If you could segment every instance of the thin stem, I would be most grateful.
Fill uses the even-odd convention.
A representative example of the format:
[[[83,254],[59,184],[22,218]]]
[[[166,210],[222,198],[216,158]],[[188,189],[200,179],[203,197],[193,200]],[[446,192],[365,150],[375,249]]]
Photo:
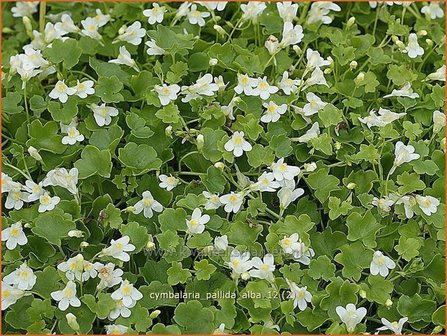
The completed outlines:
[[[41,3],[40,1],[39,19],[39,29],[41,33],[44,33],[45,27],[45,23],[46,7],[46,3],[47,2],[43,1]]]

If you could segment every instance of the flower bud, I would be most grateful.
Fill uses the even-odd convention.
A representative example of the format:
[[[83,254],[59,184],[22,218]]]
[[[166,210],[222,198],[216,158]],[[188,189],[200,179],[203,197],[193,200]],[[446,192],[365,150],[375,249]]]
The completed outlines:
[[[210,58],[209,63],[210,66],[214,66],[218,64],[218,59],[214,58]]]
[[[80,329],[80,327],[77,321],[77,319],[75,315],[71,313],[67,313],[69,314],[66,314],[66,319],[68,324],[74,331],[78,332]]]
[[[126,25],[122,25],[118,32],[119,36],[120,35],[124,34],[127,28],[127,27]]]
[[[14,32],[11,28],[7,27],[3,27],[5,28],[2,28],[2,32],[6,34],[9,34]]]
[[[297,45],[295,45],[292,47],[295,52],[298,56],[302,54],[302,49]]]
[[[364,81],[365,75],[363,72],[360,72],[356,78],[354,80],[355,85],[358,86],[362,85]]]
[[[338,150],[341,148],[341,143],[337,141],[336,141],[334,145],[335,149]]]
[[[135,211],[135,207],[134,206],[130,206],[126,208],[122,211],[125,212],[131,212]]]
[[[355,17],[351,17],[347,22],[346,27],[349,28],[354,24],[356,20]]]
[[[30,228],[33,226],[29,223],[25,223],[24,226],[26,228]]]
[[[328,74],[332,73],[332,69],[331,68],[328,68],[324,69],[323,73],[324,71],[324,74]]]
[[[223,162],[216,162],[214,165],[215,167],[221,170],[223,170],[225,166]]]
[[[317,166],[315,162],[310,162],[312,163],[305,163],[304,166],[304,170],[307,172],[311,172],[316,171],[314,170],[318,167]]]
[[[446,151],[446,138],[444,137],[440,142],[441,148],[445,153]]]
[[[425,41],[429,47],[432,47],[433,45],[433,41],[430,39],[426,39]]]
[[[165,135],[168,137],[172,138],[172,129],[173,129],[171,125],[170,125],[166,127],[165,130]]]
[[[28,16],[24,16],[22,19],[23,23],[25,27],[26,32],[29,37],[34,38],[33,34],[33,30],[32,26],[31,21]]]
[[[358,64],[355,60],[353,61],[351,61],[350,64],[350,69],[353,70],[357,68]]]
[[[202,254],[205,255],[211,255],[214,249],[213,246],[209,245],[209,246],[204,247],[202,251]]]
[[[431,334],[440,334],[443,329],[443,327],[438,325],[439,326],[436,326],[433,330]]]
[[[400,50],[401,48],[402,50],[406,48],[405,44],[401,41],[400,40],[396,42],[396,44]]]
[[[42,161],[42,158],[38,152],[38,151],[35,147],[31,146],[28,148],[28,152],[32,158],[33,156],[33,158],[38,161]]]
[[[219,25],[215,25],[213,26],[214,30],[216,30],[220,35],[225,36],[227,34],[225,30]]]
[[[422,30],[418,32],[417,31],[417,36],[420,37],[426,36],[428,34],[426,30]]]
[[[154,319],[158,317],[161,313],[161,311],[157,309],[150,313],[149,317],[152,319]]]
[[[360,297],[364,299],[365,297],[366,299],[366,291],[364,290],[360,290],[359,293]]]
[[[396,42],[399,41],[399,37],[395,35],[391,35],[393,36],[391,38],[394,43],[398,43]]]
[[[84,232],[80,230],[70,230],[67,235],[70,237],[75,238],[82,238],[84,236]]]
[[[348,182],[347,188],[351,190],[355,188],[357,186],[356,183],[350,182],[349,184]]]
[[[156,246],[154,242],[152,241],[148,241],[146,245],[146,250],[154,250]]]
[[[250,279],[250,274],[248,272],[244,272],[241,274],[241,278],[242,280],[246,280]]]
[[[198,134],[200,135],[197,135],[196,141],[197,145],[197,149],[200,151],[203,148],[204,144],[204,136],[202,134]]]
[[[265,44],[264,44],[270,55],[273,55],[277,53],[279,49],[279,44],[278,40],[275,36],[271,35],[267,38]]]
[[[89,243],[85,241],[83,242],[81,242],[80,245],[81,248],[85,248],[89,246]]]
[[[393,302],[389,299],[387,299],[385,303],[385,305],[388,309],[389,308],[393,305]]]

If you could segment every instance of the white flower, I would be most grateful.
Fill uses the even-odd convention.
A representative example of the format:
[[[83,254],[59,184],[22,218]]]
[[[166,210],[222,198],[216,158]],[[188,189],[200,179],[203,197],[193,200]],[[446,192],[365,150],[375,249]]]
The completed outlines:
[[[328,24],[332,22],[332,18],[326,15],[329,14],[331,10],[334,11],[341,11],[341,8],[336,4],[332,2],[313,2],[312,5],[307,17],[307,23],[311,24],[314,23],[322,22],[324,24]]]
[[[293,251],[298,251],[300,247],[299,239],[299,235],[296,233],[294,233],[290,236],[284,236],[284,238],[279,242],[284,252],[285,253],[292,254],[295,252]]]
[[[227,263],[232,270],[234,275],[239,275],[246,272],[252,268],[252,262],[248,259],[250,259],[250,253],[245,251],[242,255],[238,250],[234,249],[231,254],[230,259],[231,260]]]
[[[197,25],[201,26],[201,27],[205,25],[205,21],[204,18],[208,18],[211,14],[208,12],[201,12],[197,10],[197,5],[193,4],[190,9],[187,13],[188,20],[190,24]]]
[[[206,210],[218,209],[222,204],[219,199],[219,195],[215,194],[212,194],[206,191],[203,191],[202,193],[207,200],[207,202],[204,207],[205,211]]]
[[[432,19],[440,18],[444,17],[444,12],[442,8],[439,4],[439,2],[433,1],[431,2],[429,2],[428,5],[422,7],[421,9],[421,13],[425,14],[426,16],[431,18]]]
[[[93,18],[95,21],[98,27],[101,27],[107,24],[110,20],[110,15],[104,14],[103,15],[101,10],[97,8],[96,10],[96,14]]]
[[[186,224],[188,228],[188,232],[192,234],[202,234],[205,228],[205,224],[209,222],[210,218],[210,216],[206,214],[202,215],[201,209],[197,208],[193,210],[193,212],[190,220],[186,219]]]
[[[234,132],[230,140],[227,141],[224,146],[225,150],[229,152],[233,152],[234,157],[239,157],[243,155],[244,152],[248,152],[252,150],[252,146],[249,142],[244,139],[244,132],[240,132],[236,131],[237,132]]]
[[[62,144],[74,145],[77,142],[81,142],[84,140],[84,136],[75,128],[77,127],[69,127],[67,130],[67,135],[62,138]]]
[[[304,37],[302,25],[298,25],[294,26],[292,22],[284,22],[282,34],[283,37],[281,41],[280,45],[282,48],[286,47],[290,45],[294,45],[300,43],[303,37]]]
[[[217,86],[219,91],[224,91],[228,84],[228,82],[226,83],[225,84],[224,79],[221,75],[217,77],[214,77],[214,82]]]
[[[57,22],[54,26],[59,35],[65,35],[69,33],[76,33],[80,31],[80,30],[74,23],[70,15],[68,14],[62,14],[61,18],[61,22]]]
[[[386,196],[382,198],[373,197],[372,204],[380,209],[385,212],[389,212],[391,210],[390,208],[394,203],[394,201],[387,196]]]
[[[236,193],[232,192],[229,194],[223,195],[219,197],[220,202],[224,205],[224,208],[225,212],[230,213],[232,212],[237,213],[240,209],[244,201],[244,197],[242,193]]]
[[[261,121],[266,123],[278,121],[281,115],[285,113],[287,109],[287,104],[283,104],[279,106],[275,103],[272,101],[268,102],[270,103],[263,103],[263,107],[266,108],[265,112],[261,118]]]
[[[318,111],[324,108],[327,104],[327,103],[322,101],[318,96],[311,92],[310,92],[306,94],[306,98],[308,102],[308,103],[304,105],[303,110],[304,116],[308,117],[318,113]]]
[[[416,93],[414,93],[411,87],[411,84],[412,83],[408,82],[400,89],[394,89],[391,94],[386,95],[382,98],[395,97],[407,97],[412,99],[419,98],[419,95]]]
[[[405,146],[402,141],[398,141],[395,146],[395,159],[390,174],[394,172],[395,168],[405,163],[407,163],[420,158],[419,154],[415,153],[415,148],[411,145],[409,145]]]
[[[28,201],[28,193],[22,192],[20,188],[21,188],[21,185],[19,184],[14,183],[10,190],[9,190],[5,204],[5,208],[8,209],[12,209],[19,210],[23,207],[24,201]]]
[[[133,207],[134,208],[133,213],[135,214],[139,214],[143,211],[143,215],[147,218],[151,218],[153,215],[153,211],[157,212],[161,212],[163,210],[163,206],[157,201],[154,199],[150,191],[146,191],[142,193],[142,200],[138,201]]]
[[[106,126],[110,124],[112,120],[111,116],[112,117],[118,115],[118,109],[117,109],[113,107],[109,107],[104,103],[100,105],[92,104],[91,103],[90,107],[93,112],[93,115],[96,122],[98,126]]]
[[[436,81],[446,81],[446,67],[447,66],[443,65],[441,67],[437,69],[434,73],[432,73],[427,76],[427,80]]]
[[[304,189],[300,188],[295,189],[287,186],[283,186],[278,192],[278,196],[280,203],[280,208],[282,209],[286,209],[290,204],[291,203],[304,194]]]
[[[175,101],[180,90],[180,88],[177,84],[169,85],[163,84],[163,86],[156,85],[155,87],[155,91],[157,92],[160,103],[164,106],[168,105],[171,101]]]
[[[42,181],[38,184],[37,184],[31,180],[27,180],[25,183],[24,190],[26,190],[29,194],[27,200],[28,202],[32,202],[38,200],[40,197],[45,191],[42,186]]]
[[[215,92],[219,90],[219,86],[213,82],[213,76],[210,74],[206,74],[199,78],[195,83],[190,86],[182,86],[182,94],[187,94],[183,99],[182,97],[182,102],[186,102],[185,103],[198,98],[202,95],[207,96],[213,96]]]
[[[177,10],[177,11],[175,15],[176,18],[180,18],[181,17],[186,16],[192,3],[190,2],[183,2]]]
[[[15,249],[17,245],[21,246],[27,244],[28,240],[24,232],[23,231],[21,222],[20,221],[13,224],[12,224],[7,228],[2,230],[1,239],[2,241],[6,241],[6,245],[7,249],[11,250]]]
[[[37,1],[31,2],[27,2],[23,1],[25,2],[16,2],[14,7],[11,8],[11,10],[13,17],[23,17],[27,16],[28,17],[32,16],[32,14],[37,12],[37,7],[40,3]]]
[[[169,191],[171,190],[178,185],[179,182],[180,181],[171,175],[169,176],[162,174],[160,175],[159,176],[159,180],[161,181],[159,184],[160,187],[165,189]]]
[[[311,258],[315,256],[315,254],[314,250],[306,246],[301,240],[298,241],[298,245],[294,251],[293,254],[294,259],[299,262],[305,265],[309,265],[310,263]]]
[[[435,213],[437,212],[437,208],[440,204],[439,200],[431,196],[424,196],[416,195],[416,200],[421,210],[423,211],[425,215],[430,216]]]
[[[117,240],[112,239],[110,243],[110,246],[102,250],[101,255],[106,256],[110,256],[114,258],[118,259],[122,261],[127,262],[130,260],[130,255],[126,252],[131,252],[135,250],[135,246],[134,245],[130,243],[130,237],[126,235]]]
[[[18,301],[25,293],[25,292],[19,289],[14,287],[7,284],[2,281],[1,286],[1,310],[5,310]]]
[[[315,122],[309,130],[303,135],[297,138],[298,141],[304,143],[306,143],[315,138],[317,138],[320,134],[319,123],[317,122]]]
[[[20,290],[31,290],[35,284],[37,278],[34,274],[31,268],[29,268],[25,262],[19,268],[5,276],[4,275],[3,281],[7,284],[15,287]]]
[[[264,2],[254,1],[250,1],[246,4],[241,4],[239,8],[243,11],[242,20],[252,20],[254,23],[256,20],[262,13],[267,7]]]
[[[142,40],[142,38],[146,35],[146,31],[145,29],[141,27],[141,23],[139,21],[135,21],[131,26],[127,27],[123,26],[120,30],[120,33],[118,37],[117,36],[117,41],[121,41],[131,43],[129,44],[135,45],[137,46],[141,44]]]
[[[139,69],[136,64],[136,62],[132,59],[131,55],[128,51],[125,46],[121,46],[119,49],[119,54],[117,58],[118,59],[115,59],[109,60],[109,63],[113,63],[118,64],[125,65],[130,67],[137,71],[139,71]]]
[[[273,55],[277,53],[280,49],[279,43],[277,38],[275,36],[271,35],[267,38],[267,39],[264,45],[268,51],[270,55]]]
[[[297,12],[298,8],[298,4],[294,3],[293,5],[291,1],[286,1],[282,2],[277,2],[276,4],[279,15],[283,20],[285,22],[293,22],[293,21],[296,17]]]
[[[147,52],[148,55],[163,55],[166,53],[164,49],[163,49],[158,46],[157,45],[154,39],[150,39],[152,40],[145,42],[146,46],[148,47]]]
[[[269,98],[271,94],[278,92],[278,87],[269,84],[265,75],[263,78],[258,78],[257,81],[257,85],[253,90],[252,95],[257,96],[258,96],[262,99],[265,100]]]
[[[446,124],[446,115],[438,110],[435,110],[433,113],[433,131],[434,133],[438,133]]]
[[[96,278],[98,274],[97,267],[98,262],[94,264],[88,261],[84,260],[83,265],[84,272],[82,274],[82,281],[87,281],[87,280]]]
[[[31,157],[35,158],[34,159],[38,161],[42,161],[42,157],[41,156],[38,152],[38,151],[35,147],[31,146],[29,146],[27,150]]]
[[[121,316],[125,318],[129,317],[131,316],[131,312],[129,308],[133,308],[136,304],[138,302],[134,301],[127,307],[124,305],[123,300],[116,300],[115,302],[115,306],[109,313],[108,317],[110,320],[114,320]]]
[[[199,4],[205,7],[209,10],[213,10],[222,11],[224,10],[228,2],[229,1],[198,1]]]
[[[38,212],[41,213],[46,211],[50,211],[54,209],[56,205],[60,202],[60,197],[56,196],[51,197],[48,192],[44,192],[44,194],[40,196],[39,200],[40,204],[38,208]]]
[[[92,80],[89,80],[81,82],[78,79],[77,81],[77,85],[73,88],[77,91],[75,93],[78,97],[83,98],[87,98],[88,95],[91,95],[95,93],[95,91],[93,87],[94,83]]]
[[[286,280],[290,290],[289,298],[293,298],[294,308],[298,307],[301,311],[303,311],[307,308],[307,304],[311,302],[312,298],[311,292],[307,291],[307,286],[302,287],[298,287],[297,284],[287,279]]]
[[[270,168],[272,171],[276,180],[278,181],[287,180],[291,180],[300,173],[300,168],[296,166],[291,166],[284,162],[284,158],[280,158],[277,162],[272,164]]]
[[[218,251],[226,251],[228,247],[228,239],[227,235],[221,235],[223,236],[219,236],[215,237],[214,242],[214,249]]]
[[[405,116],[406,115],[405,111],[404,113],[398,113],[392,112],[389,110],[381,108],[379,108],[379,118],[383,126],[391,123],[396,120],[400,119],[400,118]]]
[[[78,170],[77,168],[73,168],[68,171],[64,168],[57,168],[48,172],[46,178],[42,181],[42,185],[45,186],[51,185],[52,186],[59,186],[67,189],[71,194],[77,194]]]
[[[401,335],[403,326],[408,320],[408,318],[407,317],[403,317],[398,321],[391,322],[384,318],[381,318],[381,321],[384,326],[377,329],[377,331],[389,330],[393,332],[393,333],[397,335]]]
[[[372,275],[376,275],[380,274],[382,277],[386,277],[389,273],[389,269],[394,269],[396,266],[395,262],[390,258],[386,256],[380,251],[375,251],[373,255],[373,258],[370,265],[370,271]]]
[[[300,84],[300,80],[296,79],[294,80],[290,78],[289,79],[289,75],[287,71],[284,71],[282,78],[278,85],[278,87],[285,93],[283,94],[289,95],[296,92]]]
[[[139,300],[143,297],[142,293],[135,288],[134,287],[128,280],[124,280],[116,291],[111,294],[112,299],[117,300],[122,300],[123,304],[127,307],[131,307],[135,302]]]
[[[263,192],[272,192],[276,191],[276,189],[280,187],[280,186],[279,182],[275,181],[275,178],[273,173],[271,173],[263,172],[261,176],[259,176],[257,182],[252,185],[252,190],[257,190]]]
[[[419,46],[417,36],[415,33],[411,33],[410,35],[409,33],[408,43],[405,49],[405,50],[410,58],[415,58],[424,54],[424,50],[423,48]]]
[[[20,183],[19,185],[16,181],[15,183],[10,176],[2,172],[1,175],[1,193],[8,192],[12,189],[16,188],[20,188]]]
[[[250,276],[253,277],[263,279],[270,281],[274,281],[273,274],[274,269],[275,271],[274,258],[272,254],[266,254],[262,260],[258,257],[256,257],[252,258],[251,263],[254,268],[257,268],[249,271]]]
[[[72,95],[76,93],[76,89],[74,88],[69,88],[64,82],[64,80],[57,82],[53,90],[50,92],[49,97],[53,99],[59,99],[59,101],[63,103],[67,102],[69,94],[70,95]]]
[[[310,48],[309,47],[306,51],[306,55],[307,61],[306,68],[310,70],[315,68],[319,68],[323,66],[327,66],[331,64],[329,60],[325,60],[323,59],[318,51],[315,51]]]
[[[403,204],[406,218],[411,219],[414,215],[413,207],[417,204],[415,197],[411,195],[405,195],[401,197],[399,197],[395,194],[391,194],[390,197],[394,200],[397,205]]]
[[[128,329],[128,327],[121,325],[105,325],[106,334],[118,335],[122,335],[126,333]]]
[[[97,21],[93,17],[89,17],[81,21],[81,24],[83,28],[81,31],[82,34],[93,39],[97,40],[101,40],[102,38],[98,31],[99,26]]]
[[[310,162],[312,163],[306,163],[303,165],[305,172],[312,172],[316,170],[317,166],[315,162]]]
[[[82,280],[82,276],[84,269],[84,257],[80,254],[77,255],[67,260],[67,261],[60,263],[57,267],[57,269],[65,273],[65,275],[67,279],[72,281],[76,280],[80,281]]]
[[[257,80],[253,78],[251,78],[246,74],[238,74],[237,76],[238,80],[238,84],[234,89],[234,90],[237,94],[241,94],[243,91],[245,95],[253,95],[254,89],[257,85]]]
[[[367,310],[363,307],[356,309],[355,305],[351,303],[349,303],[345,308],[341,306],[337,306],[336,311],[342,322],[345,323],[348,332],[351,333],[355,330],[356,325],[360,323],[362,319],[366,316]]]
[[[152,25],[156,23],[162,23],[166,10],[164,6],[160,7],[158,3],[153,3],[152,5],[152,9],[147,9],[143,11],[143,15],[147,17],[148,19],[148,23]]]
[[[42,57],[41,51],[35,49],[30,46],[25,46],[27,47],[23,47],[23,49],[25,53],[25,55],[20,55],[20,61],[22,62],[22,66],[27,69],[31,69],[43,67],[46,67],[50,64]]]
[[[320,68],[316,67],[311,74],[311,76],[310,77],[306,79],[305,84],[302,89],[303,90],[304,90],[314,85],[323,85],[328,86],[323,72]]]
[[[122,278],[123,272],[120,268],[115,269],[116,265],[112,263],[108,263],[104,265],[98,263],[96,266],[98,273],[98,278],[100,279],[100,283],[98,285],[98,289],[109,288],[114,286],[122,282]]]
[[[51,296],[54,300],[59,302],[58,307],[61,311],[65,311],[70,306],[76,307],[80,307],[81,306],[81,302],[80,301],[76,296],[76,285],[73,281],[69,281],[64,289],[53,292],[50,294]]]

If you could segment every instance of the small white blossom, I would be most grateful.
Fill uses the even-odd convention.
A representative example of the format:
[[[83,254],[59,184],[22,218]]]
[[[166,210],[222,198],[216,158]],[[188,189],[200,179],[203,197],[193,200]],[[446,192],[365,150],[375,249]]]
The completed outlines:
[[[44,194],[40,196],[39,200],[40,204],[38,208],[38,212],[40,213],[53,210],[58,203],[59,205],[60,199],[58,196],[55,196],[51,197],[48,192],[44,192]]]
[[[381,331],[388,330],[392,331],[393,333],[397,335],[401,335],[403,326],[408,320],[408,318],[407,317],[403,317],[397,321],[391,322],[384,318],[381,318],[381,321],[384,326],[381,327],[377,329],[377,331]]]
[[[302,25],[298,25],[294,26],[292,22],[284,22],[282,34],[283,37],[280,43],[280,45],[282,48],[300,43],[303,37],[304,37]]]
[[[156,23],[162,23],[163,19],[164,19],[164,15],[166,12],[166,10],[164,6],[160,7],[158,3],[152,3],[152,7],[151,9],[147,9],[143,11],[143,15],[147,17],[148,19],[148,23],[152,25]]]
[[[264,114],[262,115],[261,120],[261,121],[266,123],[278,121],[281,115],[285,113],[287,109],[287,104],[278,105],[272,101],[268,102],[270,103],[263,103],[263,107],[266,109]]]
[[[385,212],[388,212],[392,209],[390,208],[394,203],[394,201],[388,197],[386,196],[382,198],[373,197],[372,204],[380,209]]]
[[[306,68],[310,70],[316,68],[321,68],[322,66],[326,66],[330,65],[330,61],[329,60],[325,60],[323,59],[318,51],[315,51],[310,48],[309,47],[306,51],[306,55],[307,61]]]
[[[437,208],[440,204],[439,200],[431,196],[424,196],[416,195],[416,200],[420,208],[423,212],[425,215],[430,216],[435,213],[437,212]]]
[[[205,198],[206,198],[207,202],[204,207],[205,211],[206,210],[218,209],[222,204],[219,199],[219,195],[217,194],[213,194],[206,191],[203,191],[202,193]]]
[[[6,242],[6,248],[10,250],[11,250],[15,249],[17,245],[21,246],[27,244],[28,240],[24,232],[23,231],[21,222],[17,222],[13,224],[12,224],[7,228],[2,230],[1,236],[1,240]]]
[[[100,283],[98,285],[98,289],[109,288],[114,286],[122,282],[122,278],[123,272],[121,269],[117,268],[115,269],[116,264],[110,263],[105,264],[107,265],[103,265],[96,262],[96,266],[98,274],[98,278],[100,279]]]
[[[108,106],[104,103],[100,105],[92,104],[91,103],[90,107],[93,112],[93,115],[96,122],[98,126],[106,126],[110,124],[112,120],[111,116],[112,117],[118,115],[118,109]]]
[[[446,80],[446,67],[447,66],[443,65],[441,67],[437,69],[434,73],[432,73],[427,76],[427,80],[434,81],[441,81],[445,82]]]
[[[54,27],[59,34],[61,35],[65,35],[69,33],[78,33],[80,30],[74,23],[70,15],[68,14],[62,14],[61,19],[61,21],[56,23]]]
[[[290,78],[289,79],[289,75],[287,71],[284,71],[282,78],[278,85],[278,87],[285,93],[283,94],[289,95],[296,92],[300,84],[300,80],[296,79],[294,80]]]
[[[136,203],[133,207],[134,208],[133,213],[136,214],[140,214],[142,211],[146,218],[151,218],[153,215],[153,211],[158,212],[159,212],[163,211],[163,207],[159,202],[154,199],[150,191],[146,191],[142,193],[142,199]]]
[[[296,166],[291,166],[284,162],[284,158],[280,158],[277,162],[272,164],[270,168],[272,171],[276,180],[278,181],[287,180],[293,180],[294,177],[300,174],[300,168]]]
[[[230,140],[227,141],[224,146],[225,150],[229,152],[233,152],[234,157],[239,157],[243,155],[244,152],[248,152],[252,150],[252,146],[249,142],[244,139],[244,132],[240,132],[236,131],[237,132],[234,132]]]
[[[49,185],[54,186],[59,186],[67,189],[71,194],[77,194],[78,170],[77,168],[73,168],[68,171],[64,168],[57,168],[48,172],[46,178],[41,182],[44,187]]]
[[[237,94],[241,94],[242,92],[246,95],[253,95],[254,91],[254,89],[257,85],[257,80],[253,78],[251,78],[246,74],[238,74],[237,77],[238,81],[238,85],[234,88],[234,90]]]
[[[115,59],[109,60],[109,63],[113,63],[118,64],[125,65],[132,68],[137,71],[139,71],[139,69],[135,62],[132,58],[131,55],[124,45],[119,48],[119,54],[117,58],[118,59]]]
[[[142,38],[146,35],[146,31],[145,29],[141,27],[141,23],[139,21],[135,21],[133,24],[128,27],[123,26],[120,30],[121,32],[117,38],[117,41],[121,41],[129,43],[137,46],[141,44],[142,40]]]
[[[11,10],[13,17],[25,17],[25,16],[29,17],[33,14],[37,12],[37,8],[40,2],[36,1],[30,2],[22,1],[24,2],[16,2],[14,7],[11,8]]]
[[[263,279],[270,281],[274,281],[273,274],[274,269],[275,271],[274,258],[272,254],[266,254],[262,260],[258,257],[256,257],[252,258],[251,263],[252,265],[255,269],[250,270],[249,273],[251,277]]]
[[[50,294],[52,298],[56,301],[58,301],[58,307],[61,311],[65,311],[70,306],[76,307],[80,307],[81,306],[81,302],[80,301],[76,296],[76,285],[73,281],[69,281],[64,289],[53,292]]]
[[[323,71],[320,68],[316,67],[312,72],[310,77],[305,80],[305,84],[302,89],[303,90],[304,90],[314,85],[323,85],[328,86],[326,79],[325,79]]]
[[[29,268],[25,262],[19,268],[5,276],[4,275],[3,281],[7,284],[15,287],[20,290],[27,291],[25,290],[30,290],[34,287],[37,278],[30,267]]]
[[[92,80],[89,80],[81,82],[78,79],[77,81],[77,85],[73,88],[77,91],[75,93],[78,97],[83,98],[87,98],[88,95],[91,95],[95,93],[95,91],[93,87],[94,83]]]
[[[50,92],[49,97],[53,99],[59,99],[59,101],[63,103],[67,102],[68,98],[68,96],[72,95],[76,93],[76,89],[74,88],[70,88],[66,85],[64,81],[63,80],[57,82],[53,90]]]
[[[243,11],[242,20],[250,20],[254,22],[257,20],[257,19],[267,7],[264,2],[254,1],[250,1],[246,4],[241,4],[240,8]]]
[[[163,84],[163,86],[156,85],[155,87],[155,91],[157,92],[160,103],[164,106],[168,105],[171,101],[175,101],[180,90],[180,87],[176,84],[171,85]]]
[[[261,176],[259,176],[257,182],[252,185],[251,188],[258,191],[265,192],[275,192],[277,188],[281,187],[280,186],[279,182],[275,181],[275,178],[273,173],[271,173],[263,172]]]
[[[400,89],[394,89],[391,94],[386,95],[382,98],[395,97],[405,97],[413,99],[419,98],[419,95],[416,93],[414,93],[411,87],[411,83],[409,82],[408,82]]]
[[[150,39],[152,40],[145,42],[146,46],[148,47],[147,52],[148,55],[163,55],[166,53],[165,50],[159,47],[154,39]]]
[[[320,131],[319,127],[320,127],[318,122],[315,122],[307,132],[303,135],[297,138],[298,141],[304,143],[306,143],[313,139],[318,137],[320,135]]]
[[[1,286],[1,310],[5,310],[17,302],[20,298],[24,296],[25,292],[24,291],[14,287],[7,284],[2,281]]]
[[[290,291],[290,293],[289,298],[293,298],[294,308],[298,307],[301,310],[299,311],[303,311],[307,308],[307,304],[311,302],[312,298],[311,292],[307,291],[307,286],[302,287],[298,287],[297,284],[286,279],[286,281],[289,287]]]
[[[93,17],[89,17],[81,21],[81,24],[83,28],[81,31],[82,34],[93,39],[97,40],[101,40],[102,38],[98,31],[99,26],[97,21]]]
[[[5,204],[5,208],[7,209],[11,209],[20,210],[28,199],[29,194],[21,190],[21,185],[17,183],[13,183],[12,187],[11,188],[8,193]]]
[[[40,197],[45,191],[42,186],[42,181],[38,184],[37,184],[31,180],[27,180],[25,183],[24,190],[26,190],[29,194],[27,200],[28,202],[32,202],[38,200]]]
[[[35,147],[31,146],[29,146],[27,150],[31,157],[35,158],[34,159],[38,161],[42,161],[42,157],[41,156],[38,152],[38,151]]]
[[[300,188],[295,189],[287,186],[283,186],[278,192],[278,196],[280,203],[280,207],[281,209],[285,209],[293,202],[297,199],[304,194],[304,189]]]
[[[82,142],[84,139],[84,135],[80,134],[80,132],[75,128],[77,127],[69,127],[67,130],[67,135],[62,138],[62,144],[74,145],[77,142]]]
[[[312,172],[316,170],[317,166],[315,162],[310,162],[312,163],[306,163],[303,165],[304,167],[305,172]]]
[[[224,205],[224,208],[225,212],[230,213],[232,212],[237,213],[240,209],[244,201],[244,197],[242,193],[236,193],[232,192],[229,194],[223,195],[219,197],[220,202]]]
[[[128,327],[121,325],[105,325],[106,334],[111,335],[122,335],[126,333],[128,329]]]
[[[279,15],[283,20],[285,22],[293,22],[293,21],[296,17],[298,8],[298,4],[297,3],[293,3],[293,5],[291,1],[286,1],[282,2],[277,2],[276,4]]]
[[[187,13],[188,20],[190,24],[197,25],[201,27],[205,26],[205,22],[204,18],[208,18],[211,14],[208,12],[201,12],[197,9],[197,5],[193,4],[190,9]]]
[[[350,303],[345,308],[341,306],[336,306],[336,312],[340,318],[340,319],[346,326],[348,332],[351,333],[355,330],[356,325],[360,323],[362,319],[366,316],[367,311],[364,307],[356,308],[354,304]]]
[[[182,94],[186,95],[182,100],[182,102],[188,102],[195,99],[199,98],[202,96],[213,96],[215,92],[219,90],[219,86],[213,82],[213,76],[210,74],[206,74],[201,77],[193,84],[189,86],[182,86]]]
[[[114,320],[121,316],[125,318],[127,318],[131,316],[131,312],[129,308],[133,308],[136,305],[137,301],[134,301],[127,307],[124,305],[123,300],[116,300],[115,302],[115,306],[109,313],[108,317],[110,320]]]
[[[386,256],[380,251],[375,251],[370,266],[370,271],[372,275],[376,275],[380,274],[382,277],[386,277],[389,273],[389,269],[394,269],[396,266],[395,262],[390,258]]]
[[[279,91],[278,87],[269,84],[265,75],[263,78],[258,78],[256,87],[252,90],[252,95],[257,96],[259,96],[261,99],[266,100],[270,97],[270,95],[275,93]]]
[[[440,7],[440,2],[433,1],[428,3],[428,5],[423,6],[421,9],[421,13],[425,14],[428,17],[432,19],[440,18],[444,17],[444,12],[441,6]]]
[[[209,10],[212,11],[212,10],[223,11],[225,8],[228,2],[229,1],[197,1],[199,2],[196,2],[205,7]]]
[[[267,39],[264,45],[268,51],[270,55],[274,55],[280,50],[280,46],[278,40],[275,36],[271,35],[267,38]]]
[[[82,274],[82,281],[87,281],[87,280],[96,278],[98,274],[97,268],[97,264],[94,264],[88,261],[84,260],[83,264],[83,268],[84,272]]]
[[[313,115],[317,113],[327,105],[327,103],[322,101],[318,96],[311,92],[310,92],[306,94],[306,98],[308,102],[308,103],[304,105],[303,110],[304,115],[308,117]]]
[[[279,243],[285,253],[289,254],[293,254],[295,252],[293,251],[298,251],[300,247],[299,241],[299,237],[298,233],[293,233],[293,234],[288,237],[289,236],[284,236],[284,237]]]
[[[169,191],[176,187],[180,181],[171,175],[167,176],[167,175],[162,174],[158,176],[160,181],[159,185],[160,187],[165,189]]]
[[[142,293],[135,288],[128,280],[124,280],[116,291],[111,294],[112,299],[117,300],[122,300],[124,306],[127,307],[131,307],[135,302],[139,300],[143,297]]]
[[[228,247],[228,239],[227,235],[223,235],[221,236],[215,237],[214,242],[214,249],[218,251],[226,251]]]
[[[300,239],[298,242],[298,247],[294,250],[293,254],[294,260],[299,262],[305,265],[309,265],[310,263],[311,258],[315,256],[315,254],[314,250],[306,246]]]
[[[415,33],[411,33],[410,35],[409,33],[408,43],[405,49],[405,50],[410,58],[415,58],[424,54],[424,50],[423,48],[419,46],[417,36]]]
[[[234,275],[238,276],[239,275],[246,272],[252,268],[252,263],[250,260],[250,254],[249,252],[245,252],[241,254],[237,249],[233,250],[230,257],[230,261],[228,263],[229,266],[232,270]]]
[[[80,254],[77,255],[67,260],[67,261],[60,263],[57,267],[57,269],[65,273],[65,275],[67,279],[72,281],[76,280],[80,281],[82,280],[82,276],[84,269],[84,257]]]
[[[193,212],[190,220],[186,219],[186,223],[188,230],[188,232],[192,234],[200,234],[204,232],[205,228],[205,224],[209,222],[210,218],[210,216],[206,214],[202,215],[202,213],[200,209],[196,208]]]
[[[336,4],[332,2],[313,2],[310,10],[307,17],[307,23],[311,24],[321,22],[324,24],[328,24],[332,22],[332,18],[327,15],[332,11],[341,11],[341,7]]]
[[[402,204],[404,207],[405,214],[406,218],[411,219],[414,215],[413,207],[417,204],[417,202],[414,196],[410,195],[405,195],[399,198],[396,194],[392,194],[391,193],[390,198],[394,200],[396,205],[398,205]]]
[[[402,141],[398,141],[395,146],[395,158],[392,169],[391,168],[391,173],[394,172],[395,168],[405,163],[407,163],[420,158],[419,154],[415,153],[415,148],[411,145],[404,145]]]
[[[433,113],[433,131],[434,133],[438,133],[446,124],[446,115],[438,110],[435,110]]]
[[[110,256],[117,259],[127,262],[130,260],[130,255],[126,252],[131,252],[135,250],[135,246],[134,245],[130,243],[130,237],[126,235],[117,240],[112,239],[110,243],[110,246],[102,250],[101,255],[106,256]]]

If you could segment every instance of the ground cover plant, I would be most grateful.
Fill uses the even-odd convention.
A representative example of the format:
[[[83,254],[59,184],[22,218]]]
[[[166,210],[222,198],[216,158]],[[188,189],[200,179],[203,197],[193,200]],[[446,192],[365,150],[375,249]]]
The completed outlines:
[[[267,333],[318,334],[400,333],[435,334],[445,332],[445,5],[440,2],[248,2],[130,3],[110,2],[19,2],[2,4],[2,334],[46,333],[67,334]]]

